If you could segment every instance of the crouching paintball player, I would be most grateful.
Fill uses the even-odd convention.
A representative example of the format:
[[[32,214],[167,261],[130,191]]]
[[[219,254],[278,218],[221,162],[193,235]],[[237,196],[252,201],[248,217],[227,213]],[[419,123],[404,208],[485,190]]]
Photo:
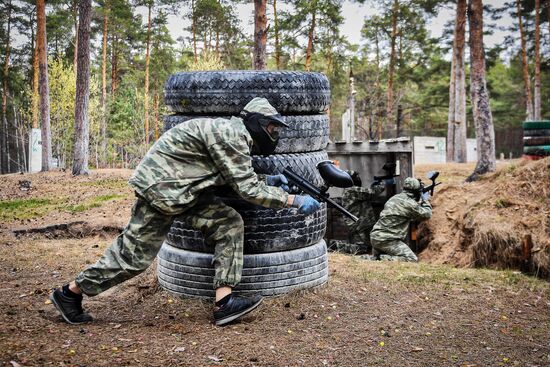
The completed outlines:
[[[319,202],[309,196],[290,195],[286,192],[288,181],[284,175],[258,176],[253,170],[250,152],[266,155],[272,154],[277,146],[280,130],[287,126],[280,114],[263,98],[255,98],[244,107],[239,117],[223,118],[197,118],[178,125],[167,132],[154,144],[140,163],[129,181],[137,196],[128,225],[97,262],[78,274],[75,280],[55,290],[49,298],[67,323],[78,324],[91,321],[92,317],[82,309],[82,294],[94,296],[143,272],[155,258],[176,215],[190,226],[202,232],[206,242],[216,246],[213,258],[215,299],[214,318],[216,325],[223,325],[237,319],[256,308],[262,301],[261,296],[240,297],[233,294],[232,289],[240,282],[243,265],[243,241],[244,225],[241,216],[212,193],[213,186],[228,185],[244,199],[254,204],[272,208],[296,207],[301,214],[308,215],[321,208]]]
[[[373,255],[377,257],[381,260],[406,261],[414,262],[418,261],[417,257],[405,242],[408,231],[409,225],[412,220],[419,221],[430,219],[432,215],[432,208],[429,202],[430,192],[422,192],[421,182],[415,178],[409,177],[405,179],[402,192],[394,196],[387,201],[381,213],[379,219],[374,226],[370,234],[370,238],[373,249]]]
[[[360,250],[365,253],[370,243],[370,233],[373,227],[376,222],[376,218],[372,203],[385,189],[385,184],[391,184],[395,180],[386,180],[389,182],[379,181],[375,181],[368,187],[362,187],[362,181],[357,171],[348,171],[353,181],[354,186],[345,190],[342,198],[344,206],[353,214],[359,218],[356,222],[347,217],[344,217],[348,230],[350,239],[353,243],[360,242],[364,245]]]

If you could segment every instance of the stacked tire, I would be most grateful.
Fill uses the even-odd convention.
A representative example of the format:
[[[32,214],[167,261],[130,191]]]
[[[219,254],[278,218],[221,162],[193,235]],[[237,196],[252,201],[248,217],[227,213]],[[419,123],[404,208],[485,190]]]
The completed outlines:
[[[274,154],[269,156],[252,156],[253,169],[259,174],[280,174],[288,165],[296,172],[317,185],[322,185],[322,180],[316,168],[317,163],[328,158],[325,148],[328,142],[329,126],[328,116],[324,112],[329,108],[330,94],[328,79],[321,73],[278,71],[212,71],[208,72],[185,72],[173,74],[167,81],[165,87],[165,102],[176,114],[165,117],[165,131],[176,125],[198,117],[229,117],[237,115],[253,97],[264,97],[283,115],[289,126],[281,132],[279,144]],[[254,293],[271,296],[316,286],[324,283],[328,278],[328,265],[326,244],[323,239],[326,229],[326,205],[310,216],[305,216],[290,208],[277,210],[256,206],[245,201],[227,188],[219,191],[218,195],[227,204],[239,212],[244,221],[244,261],[242,279],[234,291],[241,294]],[[157,271],[160,286],[179,296],[209,298],[214,297],[213,281],[214,273],[212,262],[214,247],[205,242],[202,233],[186,224],[185,217],[176,218],[159,253]]]
[[[525,121],[523,124],[523,129],[524,133],[523,142],[524,146],[523,151],[525,157],[531,159],[538,159],[550,155],[550,120],[543,120],[541,121]]]

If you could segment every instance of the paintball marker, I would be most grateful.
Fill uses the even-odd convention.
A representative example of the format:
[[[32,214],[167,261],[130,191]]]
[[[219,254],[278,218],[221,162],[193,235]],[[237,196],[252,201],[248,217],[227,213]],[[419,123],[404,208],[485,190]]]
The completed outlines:
[[[399,176],[399,174],[395,174],[396,168],[396,163],[387,162],[383,165],[382,170],[386,171],[387,174],[382,176],[374,176],[374,181],[377,182],[385,180],[394,178]]]
[[[320,188],[319,188],[291,170],[289,167],[285,168],[282,173],[286,176],[290,183],[298,187],[300,190],[321,202],[325,202],[330,206],[338,210],[349,218],[356,222],[359,219],[342,206],[330,198],[327,192],[331,186],[342,188],[353,187],[353,182],[351,176],[346,172],[334,166],[333,162],[329,160],[319,162],[316,167],[324,181],[324,185]]]
[[[433,196],[435,187],[436,186],[441,184],[441,182],[436,182],[436,180],[439,175],[439,171],[431,171],[427,173],[427,178],[432,181],[432,184],[428,186],[424,186],[424,185],[421,180],[419,180],[421,184],[421,189],[422,193],[428,192],[429,191],[430,192],[430,196]]]

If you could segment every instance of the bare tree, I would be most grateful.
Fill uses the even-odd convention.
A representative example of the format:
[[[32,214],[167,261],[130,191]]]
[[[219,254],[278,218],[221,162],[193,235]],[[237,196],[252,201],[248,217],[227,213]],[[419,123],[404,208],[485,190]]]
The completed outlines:
[[[530,83],[528,66],[527,55],[527,50],[525,38],[525,33],[523,27],[521,12],[521,5],[520,0],[516,0],[519,25],[520,36],[522,53],[523,77],[524,81],[524,87],[526,102],[526,112],[527,120],[533,120],[533,107],[532,103]]]
[[[541,77],[540,68],[541,64],[540,45],[540,0],[535,0],[535,7],[536,17],[535,21],[536,25],[535,34],[535,69],[534,92],[534,120],[541,120]]]
[[[264,70],[266,67],[266,54],[267,32],[267,27],[266,6],[267,0],[254,0],[255,14],[254,44],[253,63],[254,69],[259,70]]]
[[[102,111],[101,130],[101,159],[100,161],[102,165],[106,165],[107,155],[107,137],[106,133],[107,127],[107,80],[106,76],[107,70],[107,45],[109,21],[111,2],[109,0],[104,3],[103,26],[102,51],[102,84],[101,107]]]
[[[468,177],[466,181],[472,181],[477,180],[478,176],[496,170],[495,146],[494,129],[492,115],[489,102],[489,98],[486,81],[485,55],[483,41],[483,7],[482,0],[469,0],[468,12],[470,35],[469,41],[471,70],[470,74],[471,94],[474,121],[476,128],[477,149],[478,157],[477,163],[473,173]]]
[[[152,0],[147,3],[148,9],[148,13],[147,36],[146,51],[145,68],[145,74],[144,97],[144,126],[145,142],[148,146],[149,142],[149,78],[150,56],[151,32],[151,25],[152,19],[151,15],[153,4]]]
[[[7,26],[5,46],[5,54],[3,70],[3,78],[2,109],[2,128],[0,134],[2,139],[1,144],[0,171],[0,173],[10,173],[10,153],[8,136],[9,132],[7,114],[7,104],[9,92],[9,87],[8,83],[9,75],[10,51],[11,44],[10,40],[11,32],[11,21],[12,1],[9,0],[7,7]]]
[[[38,43],[39,76],[40,111],[42,150],[42,171],[50,171],[52,164],[51,134],[50,119],[49,88],[48,78],[47,55],[46,15],[45,10],[45,0],[37,0],[36,4],[37,18],[37,37]]]
[[[450,86],[449,91],[450,96],[449,101],[448,128],[447,141],[447,161],[463,163],[467,161],[466,152],[466,140],[467,136],[466,121],[466,99],[465,76],[464,58],[465,36],[467,4],[466,0],[458,0],[457,4],[456,19],[454,32],[453,51]]]
[[[79,0],[79,21],[78,34],[77,67],[76,93],[75,108],[75,135],[73,165],[72,171],[73,175],[89,174],[88,166],[89,154],[89,133],[88,114],[89,94],[90,72],[90,33],[92,0]]]
[[[305,66],[305,71],[310,71],[311,65],[311,60],[313,52],[313,39],[315,35],[316,20],[317,10],[317,0],[313,0],[313,4],[311,6],[311,21],[308,33],[308,44],[306,49]]]
[[[281,68],[281,48],[279,38],[279,25],[278,21],[277,4],[277,0],[273,0],[274,27],[275,47],[275,61],[277,69],[280,70]]]
[[[396,42],[398,35],[397,23],[399,8],[399,0],[394,0],[392,7],[392,28],[390,42],[390,55],[388,75],[387,98],[386,112],[387,124],[387,130],[391,132],[395,129],[395,125],[393,122],[394,93],[394,82],[396,59],[397,59],[396,52]]]

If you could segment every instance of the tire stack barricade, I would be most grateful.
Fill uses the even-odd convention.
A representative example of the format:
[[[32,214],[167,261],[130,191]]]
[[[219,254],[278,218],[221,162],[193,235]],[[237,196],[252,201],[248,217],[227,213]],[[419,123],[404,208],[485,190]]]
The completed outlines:
[[[524,146],[523,149],[524,157],[528,159],[539,159],[550,155],[550,120],[542,120],[540,121],[527,121],[523,122],[523,130],[524,134],[523,141]]]
[[[330,94],[328,79],[321,73],[278,71],[211,71],[207,72],[185,72],[173,74],[165,83],[165,102],[176,114],[164,117],[164,131],[198,117],[225,118],[236,116],[253,97],[265,97],[283,115],[290,128],[281,130],[279,143],[274,154],[269,156],[252,156],[252,165],[257,174],[279,174],[288,166],[307,179],[320,186],[322,180],[316,168],[317,162],[328,159],[325,149],[328,142],[329,130],[329,118],[324,112],[329,108]],[[234,289],[236,294],[258,293],[264,296],[272,296],[321,285],[328,280],[328,264],[326,244],[323,239],[326,229],[327,206],[323,203],[321,210],[309,216],[299,215],[295,209],[288,208],[277,210],[253,205],[239,198],[231,189],[223,188],[217,194],[225,203],[238,211],[244,221],[244,262],[241,282]],[[214,272],[212,261],[214,246],[206,243],[201,232],[189,226],[184,216],[176,218],[159,253],[157,272],[160,286],[179,296],[207,298],[214,298],[213,280]]]

